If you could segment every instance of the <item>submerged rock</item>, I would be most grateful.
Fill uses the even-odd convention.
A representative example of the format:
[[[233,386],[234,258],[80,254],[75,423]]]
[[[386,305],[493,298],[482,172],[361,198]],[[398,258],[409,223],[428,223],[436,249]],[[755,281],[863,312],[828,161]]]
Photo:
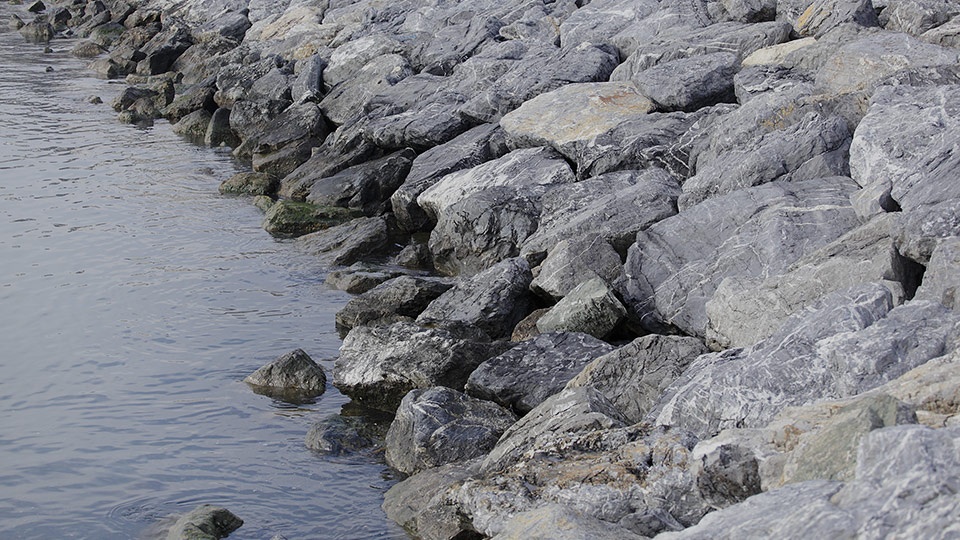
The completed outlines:
[[[322,394],[326,387],[326,376],[322,368],[312,360],[310,356],[300,348],[283,355],[272,362],[258,369],[244,379],[246,383],[272,392],[302,394],[306,396],[314,396]]]
[[[167,535],[167,540],[218,540],[225,537],[243,525],[243,520],[239,518],[226,509],[209,505],[201,505],[183,516],[171,527]]]

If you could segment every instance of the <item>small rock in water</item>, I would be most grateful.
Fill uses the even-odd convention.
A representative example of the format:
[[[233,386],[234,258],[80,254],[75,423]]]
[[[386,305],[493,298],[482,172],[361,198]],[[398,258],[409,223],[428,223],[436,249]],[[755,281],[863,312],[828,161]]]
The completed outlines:
[[[32,13],[37,13],[47,10],[45,5],[42,1],[38,0],[32,4],[26,9]]]
[[[167,540],[218,540],[225,537],[243,525],[243,520],[224,508],[207,505],[201,505],[183,516],[171,527],[167,535]]]
[[[44,54],[49,54],[54,52],[52,48],[48,46],[44,48]],[[48,67],[47,69],[48,71],[52,71],[53,69],[52,67]]]
[[[103,100],[98,96],[92,95],[87,98],[87,102],[91,104],[102,104]]]
[[[52,66],[48,66],[45,68],[45,72],[49,73],[54,71],[54,69]]]
[[[246,377],[244,381],[263,393],[281,399],[293,398],[314,397],[323,393],[326,386],[326,377],[323,369],[312,360],[308,354],[301,349],[297,349],[285,354]]]

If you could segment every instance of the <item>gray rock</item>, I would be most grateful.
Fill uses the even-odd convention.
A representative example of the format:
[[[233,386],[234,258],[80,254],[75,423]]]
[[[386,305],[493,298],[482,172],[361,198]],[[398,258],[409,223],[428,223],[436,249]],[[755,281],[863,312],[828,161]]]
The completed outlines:
[[[296,77],[293,81],[290,88],[291,94],[291,98],[294,102],[311,101],[319,101],[323,93],[323,72],[327,62],[319,55],[314,55],[304,60],[298,62],[296,66]]]
[[[319,144],[328,134],[327,127],[317,105],[313,103],[306,102],[290,106],[264,126],[263,131],[253,136],[257,139],[252,158],[254,170],[268,173],[281,177],[286,176],[311,157],[311,148]]]
[[[390,234],[389,219],[382,217],[359,218],[340,223],[304,236],[298,239],[299,246],[305,251],[316,257],[318,262],[326,266],[347,266],[360,261],[383,260],[389,257],[394,246]]]
[[[491,540],[578,540],[586,538],[612,540],[639,540],[646,537],[639,536],[620,526],[579,513],[559,504],[552,504],[537,509],[519,513],[507,522],[503,530]]]
[[[194,41],[199,42],[207,42],[222,38],[228,39],[238,43],[242,41],[246,32],[251,26],[251,22],[244,11],[234,11],[228,9],[207,22],[191,31]]]
[[[575,46],[583,42],[601,42],[616,41],[618,33],[646,18],[657,10],[659,6],[657,0],[644,0],[639,2],[630,0],[594,0],[573,13],[560,25],[560,34],[561,44],[565,46]],[[625,57],[631,52],[621,49],[621,56]]]
[[[251,385],[284,391],[293,391],[316,396],[322,394],[326,387],[326,377],[322,368],[313,361],[308,354],[301,349],[297,349],[283,355],[247,376],[243,381]]]
[[[483,399],[494,401],[521,414],[526,414],[549,397],[563,389],[567,382],[593,359],[612,351],[613,347],[597,339],[585,334],[569,332],[559,332],[540,335],[532,339],[522,342],[500,355],[484,362],[470,376],[465,387],[468,394]]]
[[[239,518],[226,509],[209,505],[201,505],[183,516],[171,527],[166,536],[167,540],[218,540],[225,537],[243,525],[243,520]]]
[[[290,103],[267,100],[240,100],[231,104],[229,111],[230,127],[245,144],[234,151],[238,155],[251,156],[260,136],[269,134],[268,127],[282,112]]]
[[[917,36],[944,24],[954,17],[960,14],[960,4],[954,0],[887,0],[887,4],[880,16],[880,22],[886,30],[902,32]]]
[[[382,442],[383,433],[377,434],[375,429],[371,429],[370,424],[360,417],[344,416],[340,414],[334,414],[311,426],[305,437],[305,445],[311,450],[327,455],[341,456],[352,454],[375,447],[379,438]]]
[[[410,474],[449,463],[460,462],[483,456],[492,449],[504,431],[516,421],[516,416],[507,410],[491,402],[474,398],[446,387],[435,387],[422,390],[412,390],[402,400],[386,437],[386,461],[392,467],[404,473]]]
[[[347,168],[340,172],[314,182],[306,201],[322,205],[350,208],[358,210],[369,216],[380,214],[388,209],[388,202],[395,191],[403,182],[415,155],[413,150],[407,149],[381,158]]]
[[[929,30],[920,35],[920,39],[926,42],[946,47],[958,48],[960,45],[960,15],[954,17],[945,23]]]
[[[555,301],[561,299],[581,283],[596,278],[608,284],[613,284],[623,268],[619,255],[613,248],[600,234],[588,234],[561,241],[550,250],[531,283],[531,290],[546,299]]]
[[[462,280],[427,306],[417,319],[417,323],[428,324],[440,321],[454,321],[476,326],[495,339],[508,336],[519,321],[526,316],[529,310],[529,297],[528,288],[532,278],[529,265],[525,260],[518,258],[503,261],[476,275]]]
[[[960,238],[954,237],[941,241],[933,251],[930,260],[923,277],[923,284],[917,291],[916,299],[938,302],[947,307],[956,310],[960,307],[960,284],[957,271],[960,264]]]
[[[27,41],[33,43],[47,43],[53,39],[56,33],[54,27],[47,20],[46,16],[40,15],[33,20],[27,23],[18,29],[21,36]]]
[[[410,477],[392,486],[384,496],[383,510],[389,518],[425,540],[446,540],[456,537],[462,530],[461,520],[455,505],[449,502],[448,492],[453,489],[470,476],[468,464],[453,463],[424,471]]]
[[[365,65],[351,78],[341,83],[330,91],[320,102],[320,107],[327,118],[338,126],[344,124],[354,116],[362,113],[364,108],[374,96],[375,89],[381,86],[392,85],[413,74],[412,68],[404,57],[394,54],[389,54],[376,57]]]
[[[105,52],[105,49],[99,45],[91,41],[81,41],[70,50],[71,54],[78,58],[94,58]]]
[[[710,197],[778,180],[788,181],[812,179],[833,176],[845,176],[849,174],[848,163],[848,149],[852,135],[844,118],[810,113],[797,123],[784,129],[768,133],[736,149],[729,150],[706,166],[698,168],[697,174],[685,182],[678,204],[682,211]]]
[[[740,68],[740,59],[736,54],[724,52],[707,54],[665,62],[645,70],[632,79],[643,94],[651,99],[658,105],[658,109],[666,111],[692,111],[720,102],[729,102],[734,100],[734,76]]]
[[[671,324],[694,336],[705,336],[707,320],[705,305],[723,279],[729,277],[763,277],[782,273],[796,260],[837,238],[860,223],[847,200],[857,184],[848,179],[838,177],[789,183],[778,182],[736,191],[726,195],[709,199],[687,210],[653,225],[638,234],[636,244],[629,249],[623,277],[618,286],[627,306],[646,328],[656,329]]]
[[[912,296],[919,278],[916,267],[901,256],[895,248],[892,233],[895,215],[881,215],[795,262],[783,274],[764,279],[752,278],[727,278],[720,283],[714,295],[705,305],[708,318],[707,337],[711,344],[722,348],[750,346],[774,333],[785,319],[830,292],[860,284],[886,281],[893,290],[900,289],[908,296]]]
[[[398,317],[416,318],[428,304],[452,287],[452,283],[434,278],[421,278],[409,276],[401,276],[386,281],[350,300],[336,315],[337,328],[342,332],[361,325],[378,324],[382,321]]]
[[[784,2],[787,6],[796,5],[802,11],[796,19],[786,15],[778,4],[778,19],[783,20],[788,18],[797,34],[801,36],[820,36],[832,29],[845,24],[853,24],[866,27],[874,27],[879,26],[877,12],[871,0],[817,0],[811,3],[803,0],[799,3],[794,0]],[[801,3],[807,7],[800,7]]]
[[[707,351],[703,343],[694,338],[674,336],[651,335],[636,339],[630,343],[595,359],[585,366],[582,371],[567,383],[566,389],[589,386],[603,393],[631,424],[641,422],[656,401],[673,381],[677,379],[694,359]]]
[[[616,297],[612,288],[600,278],[594,278],[580,284],[572,290],[543,316],[538,321],[536,325],[539,332],[581,332],[602,339],[610,335],[627,314],[626,309]]]
[[[204,136],[204,143],[209,146],[226,146],[233,147],[239,144],[240,141],[237,135],[230,126],[229,118],[231,110],[223,108],[218,108],[212,115],[207,131]]]
[[[960,201],[951,200],[940,203],[922,207],[912,211],[902,213],[898,221],[894,235],[896,246],[900,253],[909,258],[922,264],[929,262],[933,251],[942,239],[955,236],[960,236]]]
[[[361,294],[389,280],[404,275],[399,271],[384,270],[380,265],[373,265],[366,263],[356,263],[346,268],[333,270],[326,276],[325,283],[331,287],[352,294]]]
[[[475,167],[485,162],[496,159],[507,153],[503,132],[496,124],[484,124],[468,131],[448,142],[426,151],[416,157],[404,182],[391,197],[391,205],[400,226],[407,231],[413,232],[426,229],[430,222],[427,216],[417,203],[417,197],[444,176],[454,172]]]
[[[372,35],[353,40],[336,48],[330,56],[328,63],[323,73],[323,82],[328,90],[340,83],[355,77],[362,68],[372,60],[385,55],[403,53],[402,44],[390,36],[382,35]]]
[[[171,128],[173,132],[193,140],[202,142],[206,134],[209,127],[212,115],[209,111],[201,109],[192,112],[179,119]]]
[[[216,110],[216,106],[213,100],[214,90],[207,86],[197,85],[181,90],[181,91],[175,98],[163,111],[165,117],[172,122],[176,122],[183,117],[192,112],[200,110],[205,110],[212,114]]]
[[[300,236],[346,223],[356,216],[351,211],[337,207],[321,207],[308,203],[285,200],[280,200],[268,210],[264,218],[263,226],[266,231],[275,236],[282,237],[293,237]]]
[[[538,263],[561,241],[586,234],[598,234],[610,243],[619,254],[625,252],[640,231],[676,213],[675,202],[680,190],[676,180],[663,169],[651,168],[646,170],[613,172],[580,182],[553,187],[543,195],[540,222],[536,231],[521,246],[520,255]]]
[[[739,22],[752,23],[768,21],[775,19],[778,2],[775,0],[720,0],[719,4],[723,14],[718,16],[722,20],[727,20]]]
[[[334,385],[342,392],[361,404],[381,410],[394,411],[404,396],[412,389],[445,386],[461,390],[471,372],[485,360],[502,352],[504,346],[490,343],[483,333],[467,327],[427,328],[404,321],[387,326],[371,327],[359,326],[351,330],[344,340],[334,370]]]
[[[372,118],[363,135],[380,147],[391,149],[411,147],[423,150],[448,142],[477,124],[457,113],[463,100],[462,96],[455,94],[448,94],[444,96],[436,95],[429,102],[420,104],[409,110],[379,118]]]
[[[741,502],[748,497],[761,493],[761,476],[755,455],[749,448],[736,444],[714,443],[714,439],[697,445],[694,450],[694,469],[697,480],[697,487],[702,497],[714,508],[723,508]]]
[[[275,194],[280,181],[274,176],[260,172],[242,172],[234,175],[222,182],[219,187],[219,193],[224,194],[255,195],[264,195],[271,196]]]

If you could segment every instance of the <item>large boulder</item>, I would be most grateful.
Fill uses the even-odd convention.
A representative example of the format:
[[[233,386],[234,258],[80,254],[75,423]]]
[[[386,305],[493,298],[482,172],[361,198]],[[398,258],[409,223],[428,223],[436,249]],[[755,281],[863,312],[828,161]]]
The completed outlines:
[[[351,299],[336,315],[337,328],[342,332],[361,325],[379,324],[383,322],[390,322],[394,319],[407,318],[412,320],[422,312],[428,304],[452,287],[452,283],[441,279],[400,276],[389,280]]]
[[[516,421],[516,415],[491,402],[473,398],[444,386],[420,390],[413,390],[403,398],[386,437],[386,461],[392,467],[406,474],[413,474],[425,469],[484,456],[496,443],[504,431]]]
[[[519,513],[508,521],[502,531],[491,540],[577,540],[587,538],[601,540],[638,540],[644,538],[623,527],[587,515],[581,514],[565,506],[557,504],[552,504],[539,508]]]
[[[546,333],[520,343],[502,354],[484,362],[470,375],[465,387],[468,394],[480,398],[494,401],[521,414],[526,414],[549,397],[563,389],[567,382],[583,369],[593,359],[612,351],[613,347],[604,342],[585,334],[568,332]]]
[[[623,268],[620,256],[607,240],[597,233],[583,235],[560,241],[549,252],[531,283],[531,290],[546,299],[555,301],[561,299],[581,283],[597,278],[608,284],[613,284]]]
[[[311,186],[307,201],[322,205],[337,206],[359,210],[368,216],[378,215],[389,209],[389,199],[397,188],[402,184],[416,154],[413,150],[407,149],[381,158],[350,167],[331,176],[318,180]]]
[[[301,249],[315,257],[319,263],[329,266],[347,266],[360,261],[376,261],[388,258],[394,245],[391,238],[389,218],[383,216],[354,219],[299,237],[297,243]],[[273,212],[273,208],[267,213]]]
[[[642,94],[650,98],[662,111],[691,111],[720,102],[734,102],[734,76],[740,69],[740,59],[737,54],[726,52],[717,52],[686,58],[682,58],[663,63],[642,71],[632,79],[637,85]]]
[[[599,339],[609,336],[626,315],[626,309],[615,295],[614,291],[606,282],[599,278],[594,278],[579,284],[537,321],[536,326],[540,333],[557,332],[581,332]]]
[[[326,389],[326,376],[322,368],[305,352],[300,348],[281,356],[272,362],[260,368],[245,378],[244,382],[253,386],[284,392],[297,392],[312,395],[321,395]]]

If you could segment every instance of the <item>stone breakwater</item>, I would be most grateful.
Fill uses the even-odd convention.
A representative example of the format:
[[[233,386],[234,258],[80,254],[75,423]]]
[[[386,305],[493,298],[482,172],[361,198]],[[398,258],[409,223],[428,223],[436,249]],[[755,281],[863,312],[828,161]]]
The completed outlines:
[[[64,31],[84,38],[73,51],[105,77],[125,77],[130,84],[112,104],[124,122],[171,121],[177,131],[207,145],[229,145],[253,170],[225,180],[221,191],[255,195],[270,233],[291,238],[332,268],[329,283],[356,294],[336,318],[344,339],[333,375],[334,384],[360,404],[396,415],[385,437],[386,462],[409,477],[388,491],[383,509],[418,538],[544,538],[949,537],[959,534],[960,496],[960,315],[956,314],[960,250],[960,0],[592,0],[422,1],[94,0],[30,6],[37,19],[11,21],[30,40],[44,41]],[[341,420],[318,425],[307,438],[312,447],[348,451],[383,437]]]

